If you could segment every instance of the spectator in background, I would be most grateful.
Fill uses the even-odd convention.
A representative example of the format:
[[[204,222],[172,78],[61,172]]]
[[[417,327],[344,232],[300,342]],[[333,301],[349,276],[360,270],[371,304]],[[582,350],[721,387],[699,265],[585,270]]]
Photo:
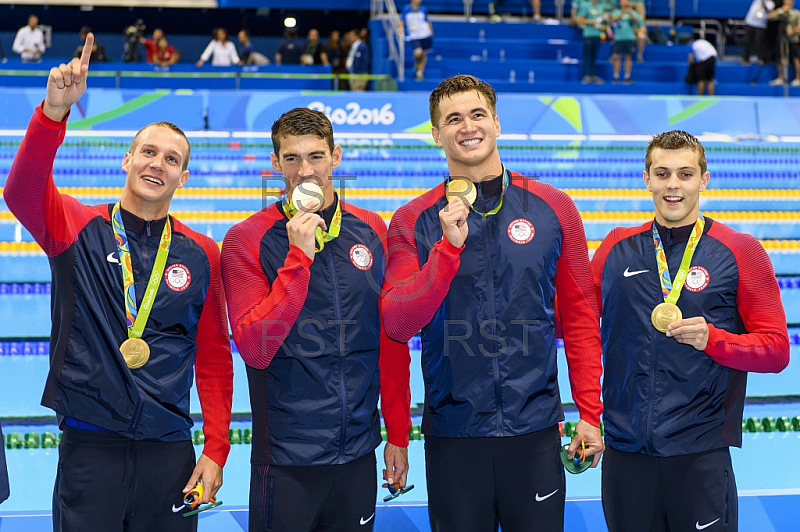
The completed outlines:
[[[421,0],[411,0],[410,4],[404,7],[401,14],[398,30],[401,35],[405,34],[405,40],[409,42],[412,49],[415,62],[414,70],[416,80],[424,80],[424,71],[427,61],[427,55],[432,48],[433,36],[433,28],[426,8],[421,6]]]
[[[341,34],[339,30],[333,30],[330,34],[325,49],[334,73],[335,74],[342,74],[346,73],[345,65],[347,54],[349,49],[341,39]],[[335,83],[338,83],[338,90],[348,90],[348,85],[347,81],[339,77]]]
[[[346,61],[346,68],[348,73],[352,75],[364,75],[369,74],[370,64],[369,50],[366,45],[358,36],[358,31],[354,29],[347,32],[345,36],[345,40],[349,45],[349,49]],[[365,78],[355,77],[349,78],[349,88],[353,91],[362,91],[366,90],[369,80]]]
[[[718,55],[717,51],[711,43],[704,39],[695,39],[690,45],[691,52],[688,54],[689,68],[693,70],[697,86],[697,94],[702,96],[706,89],[709,96],[715,95],[715,66]]]
[[[342,67],[343,62],[342,59],[342,52],[341,35],[339,30],[334,30],[330,33],[324,49],[330,64],[334,71],[335,72]]]
[[[605,18],[606,13],[605,6],[597,0],[588,0],[580,4],[576,14],[579,27],[583,28],[584,45],[583,52],[583,76],[582,83],[594,83],[603,84],[603,79],[596,75],[596,67],[597,57],[601,41],[602,28]]]
[[[571,4],[569,25],[575,27],[580,27],[578,23],[577,17],[577,13],[578,9],[583,1],[584,0],[572,0]]]
[[[637,12],[633,11],[630,0],[620,0],[620,9],[610,12],[610,20],[614,26],[614,70],[613,79],[614,83],[618,83],[622,56],[624,55],[624,83],[628,84],[632,82],[631,76],[632,66],[632,55],[635,50],[636,31],[643,27],[643,21],[641,17]]]
[[[210,57],[212,66],[219,67],[225,67],[239,64],[240,60],[234,44],[228,40],[228,33],[226,28],[221,27],[214,30],[214,37],[206,48],[196,65],[199,69]]]
[[[637,62],[641,64],[644,60],[643,55],[647,39],[646,18],[646,13],[644,0],[629,0],[634,11],[639,14],[643,22],[643,26],[636,31],[637,55]]]
[[[357,33],[357,35],[362,42],[366,45],[369,50],[370,47],[370,32],[368,27],[362,27]]]
[[[89,59],[93,62],[103,62],[107,61],[105,53],[104,47],[98,45],[96,41],[93,41],[92,51]],[[77,47],[74,53],[73,57],[80,58],[84,47],[87,35],[93,30],[88,26],[82,26],[79,32],[82,44]]]
[[[755,51],[758,58],[759,64],[764,64],[768,58],[768,51],[766,48],[766,35],[769,13],[774,10],[776,4],[771,0],[753,0],[747,13],[745,19],[745,33],[743,45],[743,50],[741,62],[742,65],[749,65],[752,52]]]
[[[237,37],[242,47],[239,54],[240,60],[238,65],[267,65],[271,63],[265,55],[255,51],[254,47],[250,39],[250,33],[248,29],[243,29],[238,32]]]
[[[157,51],[153,62],[159,66],[166,67],[176,64],[180,59],[180,52],[176,50],[173,46],[169,44],[167,39],[165,36],[161,36],[157,42]]]
[[[311,28],[308,33],[307,41],[305,45],[301,59],[301,63],[304,65],[329,65],[329,60],[322,44],[319,39],[319,30]]]
[[[28,24],[19,29],[16,35],[12,48],[14,52],[19,54],[23,62],[40,62],[45,49],[43,31],[38,27],[39,19],[35,14],[31,14],[28,20]]]
[[[505,0],[497,0],[488,4],[488,12],[491,22],[498,22],[502,21],[502,17],[498,13],[498,12]],[[540,8],[541,0],[529,0],[533,11],[533,20],[537,22],[542,20]]]
[[[301,64],[301,57],[303,52],[303,48],[297,40],[297,30],[294,28],[287,28],[284,32],[284,39],[279,43],[278,50],[275,55],[275,65],[297,65]]]
[[[784,0],[783,6],[769,13],[768,18],[780,21],[778,33],[779,53],[778,77],[770,82],[770,86],[780,86],[786,84],[788,73],[787,60],[793,65],[795,77],[790,86],[800,86],[800,58],[798,54],[798,47],[800,43],[800,11],[793,9],[795,0]]]
[[[7,59],[4,53],[2,45],[2,40],[0,40],[0,62],[5,63],[7,62]]]
[[[151,39],[147,39],[143,37],[139,39],[139,41],[145,49],[146,54],[145,59],[147,63],[156,63],[156,56],[158,52],[158,46],[157,44],[160,39],[165,36],[164,31],[160,28],[154,28]]]
[[[357,31],[356,34],[361,43],[365,46],[366,52],[371,58],[371,48],[370,31],[367,27],[363,27]]]

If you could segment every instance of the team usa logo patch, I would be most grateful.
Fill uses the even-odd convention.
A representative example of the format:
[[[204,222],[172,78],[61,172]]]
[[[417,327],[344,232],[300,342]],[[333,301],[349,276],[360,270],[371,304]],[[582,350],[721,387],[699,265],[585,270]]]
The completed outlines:
[[[191,274],[188,268],[184,265],[180,263],[169,265],[166,269],[164,277],[167,285],[171,290],[179,292],[186,290],[189,286],[191,282]]]
[[[372,266],[373,262],[373,256],[369,249],[364,244],[354,244],[350,250],[350,255],[351,261],[355,267],[363,271],[369,270]]]
[[[529,243],[533,238],[535,234],[535,230],[533,225],[529,220],[522,218],[518,218],[511,222],[508,227],[508,235],[511,240],[517,244],[523,245]]]
[[[703,290],[708,286],[710,279],[709,273],[703,266],[692,266],[689,270],[685,282],[685,288],[692,292],[699,292]]]

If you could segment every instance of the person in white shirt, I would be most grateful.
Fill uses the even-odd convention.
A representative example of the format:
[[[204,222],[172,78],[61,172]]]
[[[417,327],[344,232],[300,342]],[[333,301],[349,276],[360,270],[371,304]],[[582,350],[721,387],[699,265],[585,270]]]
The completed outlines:
[[[16,35],[12,48],[14,52],[20,54],[21,58],[23,62],[36,62],[40,61],[45,50],[43,31],[38,28],[39,20],[37,16],[33,14],[29,16],[27,25],[19,29]]]
[[[421,6],[421,0],[411,0],[410,4],[404,8],[401,14],[398,30],[401,35],[405,34],[405,40],[410,43],[415,61],[415,80],[424,80],[424,71],[427,60],[427,54],[432,49],[433,33],[433,28],[427,10]]]
[[[217,28],[214,32],[214,37],[202,54],[200,60],[195,64],[198,68],[203,66],[203,64],[211,58],[211,62],[212,66],[223,67],[237,65],[240,60],[233,42],[228,40],[228,31],[224,28]]]
[[[690,46],[690,53],[688,54],[689,68],[694,69],[695,77],[697,84],[697,94],[702,96],[706,89],[709,96],[715,95],[715,83],[714,81],[716,60],[718,56],[718,52],[712,44],[704,39],[695,39]]]
[[[741,62],[742,65],[749,65],[752,52],[756,52],[760,65],[766,61],[768,53],[766,42],[766,33],[768,22],[768,15],[775,7],[775,3],[771,0],[753,0],[745,18],[745,32]]]
[[[790,86],[800,86],[800,11],[794,9],[794,0],[784,0],[782,7],[769,12],[768,20],[778,20],[778,46],[779,50],[778,61],[778,77],[770,82],[769,86],[782,86],[788,82],[788,64],[793,65],[795,77]]]

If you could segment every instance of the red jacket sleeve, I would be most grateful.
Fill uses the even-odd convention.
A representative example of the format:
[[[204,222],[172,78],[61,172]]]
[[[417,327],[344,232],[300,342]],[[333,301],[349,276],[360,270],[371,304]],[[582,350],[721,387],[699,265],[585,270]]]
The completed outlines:
[[[381,411],[387,431],[387,440],[392,444],[401,447],[407,447],[409,443],[409,432],[411,428],[410,407],[411,396],[410,389],[410,355],[408,343],[398,342],[393,340],[387,336],[381,323],[379,364],[380,372],[380,385]]]
[[[384,326],[389,337],[401,342],[407,342],[420,330],[429,323],[447,295],[451,283],[459,268],[461,249],[455,247],[445,238],[437,241],[430,253],[428,260],[420,271],[419,258],[415,235],[415,225],[419,208],[425,201],[436,197],[433,193],[437,191],[438,187],[426,195],[399,209],[392,218],[388,233],[388,264],[383,288],[384,294],[381,305]]]
[[[557,263],[555,282],[559,315],[564,338],[572,394],[582,420],[599,427],[602,410],[600,378],[602,374],[602,351],[599,321],[599,310],[597,293],[592,277],[584,228],[577,209],[569,196],[555,188],[532,182],[542,188],[538,192],[555,211],[560,223],[562,234],[561,253]]]
[[[220,270],[220,255],[218,245],[211,239],[190,230],[176,221],[176,230],[189,235],[202,246],[208,258],[210,267],[210,283],[198,325],[196,340],[197,346],[195,362],[196,383],[202,411],[205,442],[203,453],[208,457],[221,466],[225,465],[230,448],[228,435],[231,419],[233,384],[233,367],[224,296]]]
[[[9,209],[32,235],[48,257],[57,256],[75,242],[79,233],[91,219],[99,215],[97,211],[79,203],[74,198],[60,194],[54,183],[52,173],[56,153],[64,138],[66,130],[66,119],[61,122],[53,121],[44,114],[40,105],[35,111],[29,123],[26,134],[15,157],[3,191],[3,197]]]
[[[721,241],[732,250],[736,259],[739,275],[737,290],[737,306],[747,334],[734,334],[715,327],[709,323],[709,340],[704,352],[721,365],[738,370],[751,372],[774,373],[782,371],[789,363],[790,349],[786,319],[774,270],[768,255],[757,239],[749,235],[735,232],[719,223],[714,223],[707,234]]]
[[[288,335],[306,300],[312,262],[299,247],[291,245],[282,268],[278,269],[277,276],[271,286],[260,264],[259,251],[262,237],[278,216],[277,207],[273,205],[231,228],[224,240],[222,250],[222,274],[233,337],[240,354],[247,365],[257,369],[266,369]]]

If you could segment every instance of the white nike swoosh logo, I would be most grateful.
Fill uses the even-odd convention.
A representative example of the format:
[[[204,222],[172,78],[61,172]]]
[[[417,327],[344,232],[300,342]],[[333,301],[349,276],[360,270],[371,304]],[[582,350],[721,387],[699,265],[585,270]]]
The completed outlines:
[[[174,513],[176,513],[182,511],[185,507],[184,505],[177,507],[174,505],[173,504],[172,511]]]
[[[109,263],[119,263],[119,260],[112,255],[114,255],[113,251],[112,253],[109,253],[106,258]]]
[[[627,278],[628,277],[634,276],[642,273],[649,272],[649,270],[644,270],[632,271],[634,272],[629,271],[629,268],[625,268],[627,269],[623,272],[623,276]]]
[[[558,492],[558,489],[557,489],[547,495],[543,496],[539,496],[538,491],[535,496],[535,500],[538,502],[544,501]]]
[[[372,520],[375,514],[373,513],[370,517],[365,520],[362,516],[360,519],[360,525],[362,525],[362,526],[366,524],[371,520]]]
[[[696,529],[698,530],[702,530],[714,524],[720,520],[720,518],[718,518],[706,524],[702,525],[699,524],[699,521],[696,522]]]

